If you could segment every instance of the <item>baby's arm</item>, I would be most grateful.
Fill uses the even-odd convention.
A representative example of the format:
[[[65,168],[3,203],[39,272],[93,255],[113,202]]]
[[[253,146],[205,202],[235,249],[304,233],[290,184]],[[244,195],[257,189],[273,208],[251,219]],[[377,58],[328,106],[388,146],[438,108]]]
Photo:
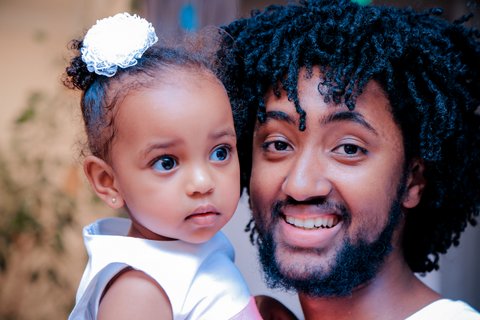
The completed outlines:
[[[172,309],[168,298],[165,292],[157,282],[141,271],[135,270],[129,270],[120,274],[108,288],[103,297],[99,306],[98,317],[99,320],[148,319],[172,319]]]

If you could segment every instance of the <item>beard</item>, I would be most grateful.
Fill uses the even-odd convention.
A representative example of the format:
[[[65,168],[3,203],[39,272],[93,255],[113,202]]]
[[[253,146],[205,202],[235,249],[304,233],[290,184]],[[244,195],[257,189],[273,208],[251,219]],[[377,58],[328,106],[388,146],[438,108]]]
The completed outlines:
[[[267,286],[271,288],[282,288],[288,290],[294,290],[312,297],[342,297],[349,296],[355,288],[373,279],[382,265],[385,259],[392,250],[392,236],[400,222],[402,215],[401,202],[405,189],[405,174],[398,187],[396,196],[391,203],[387,223],[376,239],[368,243],[369,236],[365,230],[359,234],[358,240],[355,244],[350,238],[346,238],[336,255],[328,273],[320,267],[306,267],[301,274],[282,269],[280,263],[275,256],[276,244],[273,238],[273,225],[267,227],[260,215],[255,213],[258,234],[258,247],[259,259],[262,265]],[[271,211],[273,219],[278,219],[282,216],[281,209],[287,202],[278,201],[272,207]],[[352,216],[345,207],[336,205],[347,226]],[[298,252],[307,250],[309,254],[315,254],[315,249],[299,249]]]

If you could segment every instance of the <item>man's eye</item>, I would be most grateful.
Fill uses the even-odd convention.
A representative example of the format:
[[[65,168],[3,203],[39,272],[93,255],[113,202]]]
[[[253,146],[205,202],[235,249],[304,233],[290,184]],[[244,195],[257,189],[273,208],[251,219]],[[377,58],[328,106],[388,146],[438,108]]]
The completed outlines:
[[[348,156],[352,156],[364,154],[367,154],[367,150],[357,145],[353,144],[343,144],[334,149],[334,152],[339,154],[343,154]]]
[[[211,154],[210,155],[210,160],[219,162],[224,161],[228,159],[230,155],[230,149],[226,146],[221,146],[216,148],[215,148]]]
[[[343,146],[343,148],[345,153],[351,155],[355,154],[359,151],[359,147],[355,145],[351,144],[347,144]]]
[[[177,162],[175,158],[171,156],[160,156],[153,164],[153,169],[157,171],[164,172],[169,171],[176,167],[177,166]]]
[[[262,146],[263,149],[267,151],[284,151],[288,149],[289,148],[289,144],[283,141],[277,141],[279,140],[275,141],[265,142]]]
[[[288,148],[288,144],[284,142],[280,141],[276,141],[273,143],[275,150],[282,151],[287,149]]]

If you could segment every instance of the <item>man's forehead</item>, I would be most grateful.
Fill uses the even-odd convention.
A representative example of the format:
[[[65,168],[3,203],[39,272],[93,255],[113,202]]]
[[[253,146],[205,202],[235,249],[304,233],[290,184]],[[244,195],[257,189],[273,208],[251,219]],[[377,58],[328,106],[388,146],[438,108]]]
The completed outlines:
[[[340,102],[334,102],[332,98],[329,94],[330,88],[325,85],[321,74],[317,73],[305,74],[305,72],[300,72],[297,87],[295,90],[300,106],[310,102],[314,103],[325,104],[332,108],[347,108],[344,102],[345,98],[343,96]],[[365,100],[378,99],[385,101],[388,106],[391,107],[388,96],[382,86],[376,81],[372,79],[368,81],[364,87],[354,89],[357,90],[361,90],[361,93],[356,97],[354,107],[360,102]],[[267,90],[264,96],[265,105],[267,109],[271,109],[282,108],[289,105],[294,106],[292,100],[287,98],[293,96],[280,86],[277,90],[271,87]]]
[[[320,86],[322,79],[313,76],[304,78],[299,84],[298,99],[302,112],[306,113],[305,122],[306,127],[313,125],[323,126],[329,124],[340,123],[350,123],[355,125],[359,125],[376,135],[380,133],[375,127],[382,126],[386,123],[394,122],[391,107],[388,98],[384,91],[378,83],[374,81],[370,81],[363,89],[362,94],[358,97],[354,108],[350,109],[343,103],[336,103],[331,100],[326,102],[323,90]],[[264,124],[273,121],[280,122],[286,125],[299,126],[301,115],[284,90],[280,90],[279,95],[274,92],[271,88],[265,97]]]

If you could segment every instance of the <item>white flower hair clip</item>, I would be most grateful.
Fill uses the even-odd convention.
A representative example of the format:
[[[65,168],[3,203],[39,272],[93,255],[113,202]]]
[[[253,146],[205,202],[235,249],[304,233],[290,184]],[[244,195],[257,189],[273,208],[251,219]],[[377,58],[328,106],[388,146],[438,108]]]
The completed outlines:
[[[90,28],[84,38],[81,50],[82,59],[86,64],[89,71],[101,75],[112,77],[117,71],[118,67],[125,68],[133,66],[137,64],[137,60],[141,57],[146,50],[158,41],[154,28],[148,21],[136,15],[131,15],[128,13],[120,13],[113,16],[98,20],[95,25]]]

